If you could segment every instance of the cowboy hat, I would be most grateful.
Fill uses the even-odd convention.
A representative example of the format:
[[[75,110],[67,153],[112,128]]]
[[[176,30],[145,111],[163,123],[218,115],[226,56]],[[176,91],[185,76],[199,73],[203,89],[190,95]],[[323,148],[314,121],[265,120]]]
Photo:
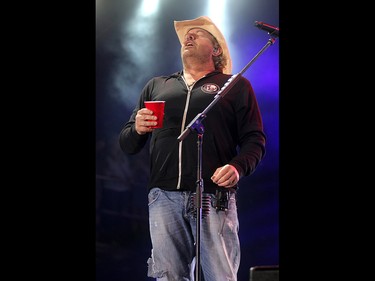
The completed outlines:
[[[208,16],[202,16],[195,19],[189,20],[178,21],[174,21],[174,26],[181,45],[183,45],[185,40],[185,36],[188,31],[193,28],[200,28],[205,30],[212,34],[217,40],[221,48],[226,59],[226,64],[223,69],[223,73],[227,74],[231,74],[232,70],[232,63],[228,47],[225,39],[223,35],[219,29],[212,21]]]

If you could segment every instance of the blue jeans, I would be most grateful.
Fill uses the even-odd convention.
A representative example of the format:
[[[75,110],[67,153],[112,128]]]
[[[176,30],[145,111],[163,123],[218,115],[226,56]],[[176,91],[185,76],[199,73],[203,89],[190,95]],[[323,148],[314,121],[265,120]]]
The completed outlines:
[[[151,256],[148,260],[148,276],[160,281],[194,281],[196,244],[195,246],[197,222],[196,220],[195,193],[184,191],[165,191],[158,188],[152,188],[148,195],[150,236],[152,244]],[[231,192],[229,198],[228,211],[218,211],[210,204],[204,208],[202,202],[202,215],[200,237],[200,260],[202,271],[202,281],[237,281],[237,276],[240,260],[240,247],[238,234],[239,226],[236,202],[236,192]],[[207,198],[214,200],[215,194],[202,194]]]

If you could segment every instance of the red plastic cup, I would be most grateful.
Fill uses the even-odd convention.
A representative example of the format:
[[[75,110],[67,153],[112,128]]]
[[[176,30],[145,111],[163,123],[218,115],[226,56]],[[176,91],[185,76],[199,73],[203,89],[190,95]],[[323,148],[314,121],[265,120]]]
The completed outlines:
[[[145,101],[144,103],[146,108],[150,110],[152,110],[154,115],[157,116],[157,125],[153,126],[150,127],[153,128],[162,128],[163,126],[164,113],[165,101]]]

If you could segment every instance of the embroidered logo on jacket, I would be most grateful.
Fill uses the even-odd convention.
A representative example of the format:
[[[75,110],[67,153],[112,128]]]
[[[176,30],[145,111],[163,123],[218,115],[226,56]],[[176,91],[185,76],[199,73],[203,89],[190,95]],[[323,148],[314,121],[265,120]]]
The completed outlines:
[[[216,94],[219,90],[220,89],[218,85],[212,83],[209,83],[202,85],[201,88],[202,91],[209,94]]]

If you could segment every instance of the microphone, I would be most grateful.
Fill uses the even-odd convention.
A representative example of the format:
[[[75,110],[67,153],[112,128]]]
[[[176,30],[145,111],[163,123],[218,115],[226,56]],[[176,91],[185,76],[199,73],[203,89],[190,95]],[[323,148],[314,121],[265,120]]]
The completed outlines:
[[[255,26],[262,30],[267,31],[271,36],[278,37],[279,35],[279,28],[266,23],[262,22],[255,21]]]

